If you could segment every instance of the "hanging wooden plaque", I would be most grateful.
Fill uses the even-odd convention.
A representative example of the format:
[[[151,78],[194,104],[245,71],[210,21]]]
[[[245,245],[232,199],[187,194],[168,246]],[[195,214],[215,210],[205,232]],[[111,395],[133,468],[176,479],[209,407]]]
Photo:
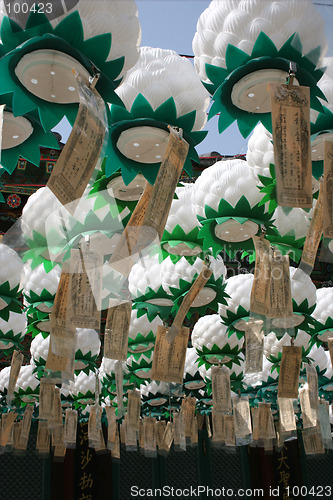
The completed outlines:
[[[302,347],[292,346],[282,346],[282,356],[281,360],[279,377],[278,388],[278,398],[288,398],[297,399],[298,395],[299,377],[301,365],[302,351]]]
[[[155,241],[160,241],[162,237],[176,187],[184,164],[186,159],[189,147],[188,143],[170,127],[170,133],[169,140],[166,151],[157,175],[156,181],[152,187],[147,186],[143,195],[143,199],[142,203],[139,202],[128,224],[125,229],[119,242],[110,260],[110,265],[123,274],[128,275],[134,262],[133,256],[141,251]]]
[[[325,141],[324,146],[324,173],[323,196],[323,237],[326,238],[333,239],[333,142]]]
[[[82,196],[95,168],[101,153],[107,127],[106,118],[106,106],[104,101],[95,89],[89,86],[89,82],[79,75],[77,77],[80,101],[78,113],[71,133],[53,170],[49,180],[47,186],[55,195],[68,211],[73,214],[77,206],[77,203]]]
[[[127,357],[128,339],[132,305],[130,301],[114,301],[110,300],[105,328],[104,351],[104,356],[107,358],[126,361]]]
[[[275,84],[270,84],[274,152],[277,196],[279,206],[312,208],[312,175],[310,117],[310,88],[302,86],[293,86],[289,89],[287,85]]]
[[[158,381],[172,382],[177,383],[182,383],[183,379],[184,367],[189,334],[189,330],[186,326],[181,328],[178,335],[173,339],[171,343],[167,340],[168,329],[160,325],[158,327],[152,365],[151,378]]]

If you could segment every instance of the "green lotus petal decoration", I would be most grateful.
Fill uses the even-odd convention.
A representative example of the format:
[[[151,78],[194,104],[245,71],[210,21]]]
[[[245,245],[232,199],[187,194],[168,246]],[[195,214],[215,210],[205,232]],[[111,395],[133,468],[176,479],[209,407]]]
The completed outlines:
[[[329,317],[326,319],[325,323],[321,323],[323,322],[317,320],[312,317],[314,328],[311,339],[311,345],[315,345],[319,346],[326,342],[326,341],[321,340],[321,336],[327,332],[329,331],[333,332],[333,318]]]
[[[278,353],[278,356],[272,356],[274,355],[267,356],[267,360],[271,362],[273,366],[272,366],[271,370],[272,374],[275,369],[279,374],[280,370],[280,366],[282,355],[282,351]],[[311,349],[310,345],[306,350],[303,345],[302,347],[301,345],[302,351],[302,355],[301,359],[302,363],[309,364],[311,360],[312,361],[314,361],[310,358],[308,358]]]
[[[75,353],[75,363],[78,362],[82,363],[86,366],[85,367],[80,369],[76,368],[74,363],[74,371],[75,375],[77,375],[82,372],[83,372],[87,375],[89,375],[90,371],[96,372],[94,371],[97,366],[98,355],[92,355],[91,351],[88,352],[83,354],[81,350],[77,349]]]
[[[0,51],[3,56],[0,60],[0,70],[2,77],[0,89],[0,95],[13,94],[13,112],[15,116],[20,116],[37,110],[40,122],[45,131],[49,131],[60,122],[65,115],[72,125],[77,115],[78,104],[59,104],[45,101],[32,94],[22,86],[15,74],[15,67],[23,56],[36,50],[49,49],[62,52],[74,58],[91,73],[92,69],[91,61],[97,68],[101,75],[96,85],[97,90],[105,101],[122,105],[121,101],[114,91],[120,82],[117,78],[123,68],[124,57],[113,61],[106,61],[111,47],[111,33],[100,35],[84,40],[83,28],[80,16],[77,11],[69,15],[54,28],[45,15],[31,12],[24,30],[13,21],[5,17],[1,25],[1,39],[2,43]]]
[[[241,249],[249,253],[253,251],[254,247],[252,238],[241,242],[229,242],[222,240],[215,235],[215,227],[220,224],[232,219],[242,224],[249,220],[258,224],[258,230],[257,234],[259,234],[261,226],[264,225],[268,234],[272,231],[273,223],[272,217],[269,213],[265,212],[265,208],[260,203],[251,208],[246,196],[242,196],[234,207],[222,198],[216,211],[208,205],[205,206],[205,217],[197,216],[203,227],[199,230],[199,235],[203,240],[203,249],[207,251],[210,247],[215,258],[218,255],[224,250],[231,259],[235,258],[237,252]]]
[[[34,359],[34,362],[35,366],[33,370],[33,373],[39,380],[45,376],[46,372],[45,367],[46,361],[44,358],[40,357],[38,359]]]
[[[303,316],[303,320],[300,323],[300,324],[294,327],[295,335],[296,335],[299,330],[305,331],[307,333],[312,337],[315,333],[315,320],[308,314],[306,314],[302,312],[298,312],[294,310],[293,315],[302,316]],[[270,328],[272,332],[274,332],[275,333],[277,338],[279,339],[283,337],[283,336],[286,332],[285,328],[278,327],[273,324],[271,324]]]
[[[269,169],[270,173],[270,177],[258,175],[259,179],[263,186],[259,191],[265,195],[260,202],[259,205],[263,205],[268,204],[268,212],[273,213],[278,206],[277,200],[276,181],[275,168],[274,164],[270,164]]]
[[[295,300],[292,298],[293,310],[293,315],[303,316],[303,319],[300,324],[294,327],[296,335],[299,330],[305,331],[313,337],[316,333],[316,321],[311,315],[315,308],[315,303],[313,306],[309,306],[307,298],[301,304],[297,304]],[[277,338],[281,338],[285,333],[285,328],[279,328],[273,325],[275,323],[271,323],[270,327],[271,331],[276,334]]]
[[[49,255],[49,251],[47,238],[39,233],[37,231],[33,230],[31,239],[27,238],[26,243],[28,249],[23,252],[22,258],[23,262],[31,261],[30,265],[31,271],[40,265],[43,265],[46,272],[50,272],[58,263],[45,258],[45,255]],[[60,252],[60,249],[56,249],[56,253]]]
[[[129,379],[130,383],[131,383],[138,387],[145,381],[149,381],[150,379],[150,375],[152,364],[152,362],[148,363],[145,362],[142,364],[133,363],[132,368],[130,368]],[[136,373],[139,372],[145,372],[147,376],[144,378],[140,376],[140,378]]]
[[[93,210],[89,210],[83,223],[75,219],[72,220],[69,228],[63,228],[66,237],[62,239],[60,238],[57,244],[57,247],[50,248],[51,253],[55,255],[64,253],[62,260],[64,261],[70,258],[70,253],[71,249],[77,246],[80,240],[86,236],[90,236],[97,232],[101,233],[110,238],[115,234],[122,232],[130,216],[129,215],[121,221],[117,217],[113,217],[110,212],[106,214],[104,218],[101,220]]]
[[[196,399],[200,399],[204,396],[198,391],[205,391],[206,387],[206,383],[205,382],[201,376],[199,371],[197,371],[194,375],[190,375],[187,371],[183,379],[183,385],[184,391],[186,396],[192,396],[198,398]],[[198,386],[195,388],[196,384]]]
[[[14,330],[10,330],[4,334],[0,329],[0,342],[1,342],[6,346],[8,346],[8,344],[13,344],[12,346],[7,348],[1,349],[1,352],[6,356],[12,353],[14,349],[17,350],[23,350],[22,341],[24,337],[21,333],[15,335],[13,331]]]
[[[47,331],[43,331],[38,328],[37,325],[40,321],[49,321],[49,319],[40,320],[34,318],[30,320],[28,317],[27,334],[31,334],[32,338],[34,338],[39,334],[41,334],[45,340],[49,335],[50,333]]]
[[[238,320],[237,321],[233,323],[228,327],[227,332],[227,336],[230,337],[233,335],[236,335],[237,339],[240,340],[243,338],[244,338],[245,332],[238,329],[237,329],[236,325]],[[244,317],[242,318],[244,321],[248,321],[249,319],[249,315],[248,317]]]
[[[226,312],[226,316],[221,316],[221,322],[227,326],[230,326],[235,323],[239,320],[242,319],[246,321],[248,320],[249,316],[249,311],[245,310],[242,305],[238,306],[236,312],[233,311],[227,308],[225,311]]]
[[[140,353],[149,351],[150,353],[152,349],[152,344],[155,344],[156,338],[156,334],[153,333],[153,331],[149,331],[147,335],[142,335],[142,333],[138,333],[135,337],[134,339],[129,337],[128,342],[128,351],[132,354]]]
[[[19,284],[13,288],[11,287],[9,282],[7,281],[0,284],[0,296],[5,298],[6,297],[18,298],[19,297],[21,292]]]
[[[28,114],[21,115],[30,122],[33,130],[30,136],[23,142],[17,146],[1,150],[1,165],[9,174],[13,173],[17,166],[18,162],[21,157],[33,164],[39,167],[40,163],[40,146],[52,149],[61,149],[55,136],[52,132],[45,132],[41,125],[36,117],[36,112],[32,112]],[[12,112],[12,100],[0,95],[0,103],[6,104],[5,111]],[[0,86],[0,93],[1,91],[1,84]]]
[[[215,291],[216,294],[213,300],[206,305],[199,307],[198,306],[190,308],[186,316],[187,318],[191,318],[193,314],[197,313],[201,315],[205,315],[208,309],[210,309],[217,312],[219,308],[219,304],[227,304],[226,299],[228,296],[225,291],[226,284],[223,283],[223,278],[219,278],[215,280],[212,275],[205,285],[205,288],[209,288]],[[174,305],[171,311],[175,316],[183,300],[187,294],[195,280],[199,276],[197,272],[193,277],[191,282],[181,279],[180,278],[178,287],[170,287],[170,291],[173,296],[174,301]]]
[[[213,96],[213,104],[209,113],[209,119],[219,113],[218,129],[220,134],[236,120],[240,132],[245,138],[250,134],[259,121],[270,131],[272,130],[271,113],[250,113],[239,108],[233,104],[231,96],[234,85],[249,74],[266,69],[276,69],[288,72],[291,60],[298,66],[295,75],[300,85],[310,87],[310,107],[322,113],[323,108],[318,98],[327,99],[317,85],[324,72],[322,69],[315,69],[319,59],[320,51],[313,51],[303,57],[302,52],[302,45],[297,33],[291,36],[279,50],[272,41],[265,33],[261,32],[258,36],[250,55],[229,43],[225,55],[226,69],[206,64],[206,73],[212,84],[203,84]]]
[[[0,318],[4,321],[8,322],[10,313],[11,312],[21,313],[22,311],[22,303],[17,299],[10,297],[0,295],[0,299],[1,299],[8,305],[4,307],[4,308],[0,310]]]
[[[101,170],[99,171],[95,181],[89,193],[88,198],[95,198],[94,211],[103,208],[104,206],[108,206],[110,210],[111,215],[115,217],[119,214],[127,207],[132,213],[137,205],[137,201],[126,201],[115,198],[108,193],[107,187],[111,180],[121,175],[118,171],[110,176],[106,176],[105,170],[106,166],[107,158],[104,158],[101,166]]]
[[[204,365],[206,369],[212,368],[213,364],[208,361],[215,358],[220,360],[223,365],[231,369],[233,364],[236,364],[240,366],[242,358],[241,357],[242,350],[236,345],[232,350],[228,344],[224,345],[222,349],[215,344],[209,349],[204,346],[200,349],[196,348],[197,353],[199,357],[198,363],[198,367]],[[224,362],[225,357],[232,358],[228,361]]]
[[[34,404],[39,397],[39,386],[38,386],[34,389],[33,390],[30,386],[25,389],[19,388],[17,392],[16,390],[14,393],[14,399],[13,404],[18,407],[20,408],[24,408],[29,404]],[[23,398],[29,400],[27,401],[23,401]]]
[[[156,291],[149,287],[146,290],[145,294],[141,295],[133,300],[132,305],[132,309],[138,310],[137,315],[139,317],[146,314],[151,323],[157,315],[162,319],[167,319],[170,315],[173,305],[167,306],[162,306],[154,304],[149,302],[151,300],[160,299],[164,299],[173,300],[173,296],[169,294],[160,286]]]
[[[30,290],[29,293],[25,293],[24,296],[28,303],[36,305],[34,306],[36,307],[42,303],[46,303],[48,307],[52,307],[54,301],[55,295],[56,294],[51,294],[48,290],[44,289],[43,289],[40,294],[35,293],[33,290]]]
[[[158,392],[155,394],[149,392],[148,395],[142,395],[142,401],[141,406],[142,414],[149,416],[156,417],[163,417],[168,418],[171,412],[177,410],[181,405],[181,398]],[[158,404],[158,400],[162,400],[167,400],[162,404]]]
[[[300,260],[302,255],[303,247],[305,241],[305,237],[297,239],[294,230],[289,231],[289,232],[282,236],[280,234],[276,228],[272,228],[272,232],[267,236],[267,240],[282,253],[280,254],[284,255],[289,254],[290,259],[297,264]]]
[[[184,230],[178,223],[170,233],[165,229],[162,236],[161,243],[161,248],[158,254],[160,262],[169,256],[171,260],[175,265],[183,256],[189,263],[194,263],[197,257],[203,257],[203,247],[202,249],[203,241],[199,234],[200,227],[193,228],[188,234]],[[185,245],[190,251],[197,247],[201,248],[201,252],[197,253],[195,256],[183,255],[177,255],[166,250],[164,246],[166,243],[172,248],[176,247],[181,244],[182,246]]]
[[[199,159],[194,147],[206,137],[208,131],[192,131],[195,120],[195,111],[177,117],[176,105],[172,97],[163,103],[154,111],[149,103],[142,94],[139,94],[134,101],[130,111],[118,105],[111,105],[110,132],[110,139],[106,149],[107,161],[105,170],[107,178],[120,169],[125,185],[127,185],[135,178],[137,174],[141,173],[150,184],[154,184],[160,165],[161,161],[151,164],[146,164],[137,162],[126,157],[120,152],[116,145],[121,133],[128,129],[145,126],[153,127],[168,131],[168,125],[174,126],[183,129],[183,134],[184,138],[189,144],[189,151],[184,166],[184,170],[192,177],[192,167],[191,160],[198,162]]]
[[[77,395],[73,395],[73,403],[74,409],[79,410],[77,409],[84,408],[88,405],[92,404],[91,401],[95,402],[95,393],[92,392],[89,390],[84,394],[80,392],[79,391]]]

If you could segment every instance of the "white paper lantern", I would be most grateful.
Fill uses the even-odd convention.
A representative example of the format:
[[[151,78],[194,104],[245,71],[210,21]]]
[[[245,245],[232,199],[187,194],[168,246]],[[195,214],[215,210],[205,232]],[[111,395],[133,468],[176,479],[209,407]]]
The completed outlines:
[[[248,142],[248,147],[246,155],[247,164],[253,169],[253,173],[257,180],[258,184],[262,185],[259,179],[259,175],[267,177],[270,177],[270,164],[275,164],[272,136],[261,123],[255,127],[251,136]]]
[[[213,0],[199,18],[197,28],[197,32],[193,40],[193,49],[195,56],[195,67],[203,80],[208,81],[205,69],[205,62],[224,68],[226,52],[229,43],[250,55],[256,39],[261,31],[269,36],[278,49],[296,32],[299,36],[305,55],[320,45],[322,58],[327,50],[327,44],[324,32],[324,20],[312,5],[311,0],[305,0],[301,2],[297,0],[268,2],[260,0],[234,2],[222,0]]]
[[[9,286],[9,293],[19,285],[21,281],[21,276],[23,265],[23,263],[21,259],[15,251],[6,245],[0,244],[0,287],[2,287],[7,281]]]
[[[61,265],[56,265],[50,270],[46,271],[44,263],[40,264],[36,267],[32,269],[32,262],[29,261],[25,263],[23,270],[23,276],[22,281],[24,286],[24,290],[23,292],[28,303],[41,302],[36,306],[38,310],[45,312],[50,312],[52,306],[43,304],[45,301],[49,303],[53,301],[56,294],[60,279],[61,271]],[[48,261],[44,262],[48,264],[52,264]]]
[[[74,376],[74,383],[72,395],[75,400],[79,403],[84,406],[95,403],[95,397],[96,377],[95,373],[91,371],[88,375],[82,371],[78,374],[80,375]]]
[[[318,322],[316,325],[316,335],[318,336],[318,340],[325,342],[330,338],[333,337],[333,287],[324,287],[316,290],[316,306],[312,314],[313,318]]]
[[[1,317],[0,320],[0,349],[7,351],[14,348],[15,344],[20,342],[24,337],[26,332],[27,320],[25,313],[20,313],[10,312],[8,321],[4,321]]]
[[[191,63],[185,58],[179,56],[175,51],[148,47],[141,47],[139,60],[133,68],[129,70],[123,82],[116,91],[123,101],[127,109],[130,110],[135,99],[139,93],[143,95],[155,110],[172,96],[175,102],[178,116],[181,116],[193,111],[196,111],[196,118],[193,130],[201,130],[205,125],[207,118],[206,113],[209,103],[209,97],[207,92],[201,83]]]
[[[156,338],[157,330],[159,325],[163,326],[163,322],[157,315],[151,322],[146,314],[139,316],[139,311],[135,310],[132,310],[129,331],[128,348],[128,352],[133,353],[146,352],[151,350],[154,346]]]
[[[259,232],[260,223],[269,228],[271,216],[267,213],[267,206],[258,206],[263,197],[257,186],[257,181],[246,161],[235,159],[234,160],[220,161],[203,171],[194,184],[193,202],[200,221],[203,226],[199,234],[204,238],[203,249],[212,248],[215,256],[223,250],[234,257],[234,252],[241,248],[245,249],[252,248],[252,237]]]
[[[231,277],[226,280],[226,285],[225,292],[229,297],[226,298],[227,305],[221,304],[219,308],[219,313],[227,326],[233,323],[233,327],[241,331],[244,331],[244,318],[246,322],[248,316],[250,315],[250,298],[254,275],[250,272],[245,274],[239,274]]]
[[[198,356],[204,360],[206,367],[210,364],[217,364],[221,362],[225,364],[231,365],[238,360],[244,343],[244,338],[238,339],[237,334],[232,334],[229,338],[227,328],[221,321],[221,317],[217,314],[202,316],[195,325],[192,332],[192,346],[196,349]]]
[[[92,3],[88,0],[79,0],[74,7],[65,14],[50,22],[54,27],[69,14],[75,11],[79,13],[83,24],[84,38],[86,39],[106,33],[112,33],[112,39],[111,50],[106,60],[114,60],[124,56],[125,60],[122,75],[137,62],[138,56],[138,49],[141,39],[141,31],[136,4],[134,0],[126,0],[126,2],[119,0],[98,0],[98,2]]]
[[[132,384],[129,380],[129,370],[125,362],[123,362],[103,357],[99,370],[99,379],[102,385],[102,387],[106,389],[107,393],[112,395],[113,398],[116,394],[116,378],[117,364],[120,363],[123,376],[123,392],[125,393],[128,389],[132,388]]]
[[[162,237],[162,245],[165,251],[173,255],[180,256],[196,256],[202,252],[201,240],[198,235],[201,226],[196,216],[196,213],[192,202],[193,184],[188,184],[181,187],[176,187],[176,194],[178,199],[174,199],[172,202],[166,224],[164,233]]]

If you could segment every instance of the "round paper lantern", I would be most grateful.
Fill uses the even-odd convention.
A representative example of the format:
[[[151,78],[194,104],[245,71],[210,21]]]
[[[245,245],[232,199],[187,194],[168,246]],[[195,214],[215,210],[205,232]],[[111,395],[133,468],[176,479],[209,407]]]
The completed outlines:
[[[29,364],[21,367],[19,375],[15,388],[14,393],[17,403],[21,402],[22,407],[26,405],[23,403],[33,403],[37,401],[39,396],[39,386],[40,382],[33,372],[33,368],[31,364]]]
[[[245,365],[245,361],[244,354],[240,353],[238,362],[233,363],[223,364],[226,368],[230,376],[231,388],[231,397],[234,398],[238,392],[243,389],[243,381]],[[203,379],[207,385],[207,394],[211,395],[211,365],[209,366],[206,364],[201,364],[199,367],[199,371]],[[212,399],[211,402],[212,405]]]
[[[37,377],[40,378],[44,376],[44,370],[48,355],[49,350],[50,338],[49,334],[44,337],[42,333],[38,333],[33,339],[30,345],[31,361],[30,361],[33,367],[33,370]]]
[[[14,399],[13,404],[17,407],[24,406],[28,403],[34,403],[38,400],[39,390],[39,381],[36,377],[33,372],[33,368],[30,364],[28,365],[23,365],[20,370],[19,374],[14,390]],[[0,372],[0,392],[4,392],[5,389],[8,390],[9,379],[11,367],[10,366],[3,368]]]
[[[159,256],[155,254],[143,257],[134,264],[129,275],[128,282],[129,290],[133,298],[133,309],[137,309],[141,315],[147,314],[149,321],[152,321],[157,315],[163,319],[169,318],[173,304],[173,297],[171,293],[166,291],[162,285],[162,263],[159,262]]]
[[[75,119],[79,97],[76,79],[72,71],[74,67],[84,78],[89,79],[95,66],[101,75],[95,87],[106,101],[121,103],[114,91],[127,69],[136,62],[138,55],[137,47],[140,41],[140,30],[135,2],[104,2],[97,9],[85,0],[81,0],[70,13],[54,20],[51,25],[45,16],[37,12],[31,13],[24,30],[5,17],[1,25],[2,52],[1,67],[3,77],[0,91],[1,95],[14,93],[13,110],[15,116],[23,115],[26,110],[31,111],[38,110],[39,118],[45,130],[50,130],[66,115],[72,124]]]
[[[75,358],[74,369],[77,376],[82,370],[88,375],[90,371],[94,371],[96,367],[96,363],[100,350],[101,343],[99,338],[99,334],[95,330],[78,328],[76,330],[77,335],[76,337]],[[45,365],[49,351],[50,339],[50,335],[37,334],[34,338],[31,343],[30,349],[32,358],[37,368],[37,374],[43,376]]]
[[[98,356],[100,352],[101,343],[99,335],[97,331],[93,329],[81,328],[76,329],[77,336],[75,358],[75,362],[74,366],[75,372],[83,371],[87,374],[95,369]]]
[[[302,250],[309,227],[311,219],[313,215],[313,209],[306,211],[301,208],[291,208],[278,206],[273,213],[273,231],[266,237],[283,255],[288,253],[290,258],[295,262],[299,262],[302,254]]]
[[[28,161],[39,167],[40,163],[40,146],[52,149],[59,149],[59,144],[57,140],[56,135],[51,132],[45,132],[43,129],[36,113],[23,112],[23,116],[18,116],[13,113],[13,99],[12,95],[9,94],[0,96],[0,103],[5,106],[3,113],[1,152],[1,166],[11,175],[16,168],[20,158],[23,158]]]
[[[104,204],[98,208],[94,206],[96,201],[88,196],[89,188],[87,188],[86,192],[81,199],[73,215],[61,207],[58,211],[54,211],[47,219],[47,233],[46,233],[48,244],[56,260],[61,259],[64,261],[70,257],[70,252],[72,248],[79,248],[79,244],[86,237],[89,241],[90,246],[97,236],[100,240],[96,242],[96,248],[103,252],[104,255],[113,253],[117,241],[112,240],[113,236],[122,232],[129,216],[122,219],[118,212],[112,215],[108,206]]]
[[[150,381],[151,372],[153,357],[153,351],[149,351],[142,353],[135,353],[128,356],[126,363],[127,367],[129,371],[129,381],[138,387],[145,381]]]
[[[246,155],[247,164],[252,168],[255,177],[260,185],[260,176],[270,177],[270,164],[275,164],[272,136],[260,122],[254,129],[252,134],[248,142],[248,147]]]
[[[226,280],[225,292],[228,296],[226,299],[226,304],[221,304],[219,308],[219,313],[221,316],[223,323],[228,327],[228,331],[244,335],[245,327],[245,322],[249,319],[250,313],[250,296],[254,278],[253,274],[249,273],[247,274],[241,274],[232,276]]]
[[[262,195],[257,188],[257,181],[253,175],[252,170],[245,161],[236,159],[218,162],[203,171],[194,184],[193,199],[199,220],[203,226],[199,233],[203,240],[204,251],[211,247],[215,256],[224,250],[232,259],[239,249],[248,250],[253,249],[252,237],[260,232],[260,226],[264,224],[268,233],[271,225],[271,217],[268,213],[265,205],[261,205]]]
[[[53,261],[56,259],[58,250],[52,249],[47,238],[47,234],[48,228],[46,222],[49,216],[62,210],[62,205],[51,191],[45,187],[37,190],[34,194],[30,196],[22,211],[21,224],[21,229],[29,248],[24,255],[25,260],[32,259],[31,266],[32,269],[40,264],[46,259]],[[60,233],[62,238],[64,237],[63,233]],[[52,252],[55,250],[56,255]],[[59,235],[56,240],[59,240]],[[59,224],[60,232],[61,228]]]
[[[242,347],[244,342],[243,338],[239,339],[235,333],[228,336],[228,331],[226,326],[221,322],[221,318],[219,314],[211,314],[213,315],[202,316],[195,325],[192,332],[192,345],[196,350],[199,358],[198,366],[205,365],[207,369],[213,364],[219,364],[220,362],[230,368],[234,364],[239,364]]]
[[[83,370],[79,374],[74,376],[74,383],[72,391],[72,396],[74,400],[74,408],[82,407],[86,407],[87,405],[91,405],[95,403],[96,376],[94,372],[90,372],[87,375]]]
[[[291,345],[290,340],[290,336],[286,333],[279,339],[274,332],[270,332],[264,339],[264,354],[268,360],[273,364],[273,369],[275,369],[280,365],[282,353],[282,347]],[[306,364],[308,361],[308,356],[311,349],[311,338],[309,334],[301,330],[299,330],[294,340],[294,345],[302,348],[302,362]]]
[[[3,395],[6,388],[7,391],[9,380],[11,367],[10,366],[6,366],[0,370],[0,391]]]
[[[140,171],[152,185],[155,181],[160,164],[166,150],[169,135],[168,130],[168,125],[182,128],[184,136],[190,146],[184,169],[191,175],[191,159],[197,161],[198,157],[193,147],[204,139],[206,132],[200,132],[206,122],[206,113],[209,103],[209,97],[193,67],[189,61],[172,50],[157,49],[149,47],[141,47],[139,60],[133,68],[129,70],[117,93],[125,104],[125,108],[115,105],[111,105],[111,140],[108,146],[107,153],[109,161],[106,166],[107,177],[120,168],[125,184],[129,184]]]
[[[319,343],[326,342],[329,338],[333,337],[333,287],[324,287],[316,290],[316,305],[314,310],[312,313],[312,317],[316,320],[315,327],[315,333],[314,337]]]
[[[123,68],[118,78],[124,75],[128,69],[136,63],[139,56],[138,47],[141,40],[141,30],[138,15],[138,10],[134,0],[128,0],[125,5],[121,0],[111,2],[107,0],[99,1],[98,8],[88,0],[79,0],[74,7],[69,9],[66,13],[56,18],[51,21],[52,26],[55,27],[70,14],[77,11],[81,18],[85,40],[97,36],[111,33],[112,37],[112,44],[106,59],[108,61],[113,61],[119,59],[124,59]],[[101,43],[103,38],[100,38]]]
[[[321,105],[317,97],[324,97],[316,83],[322,75],[322,71],[315,71],[317,65],[321,63],[320,59],[325,55],[327,44],[324,32],[324,21],[314,8],[309,0],[302,2],[295,0],[287,4],[282,1],[267,3],[260,0],[248,2],[229,2],[213,0],[199,18],[197,29],[193,42],[193,49],[195,56],[195,66],[202,79],[207,82],[206,86],[213,96],[214,103],[210,111],[210,117],[220,112],[219,123],[220,133],[236,120],[241,133],[245,138],[260,120],[269,129],[271,125],[269,89],[268,83],[285,83],[288,75],[290,61],[296,62],[297,68],[295,73],[298,84],[310,87],[311,98],[311,107],[320,111]]]
[[[18,299],[20,295],[20,289],[21,275],[23,266],[23,262],[15,251],[6,245],[0,243],[0,317],[4,320],[9,320],[9,311],[17,312],[17,313],[21,312],[21,305]]]
[[[289,267],[291,290],[293,309],[293,314],[292,318],[273,318],[271,328],[277,332],[280,327],[283,334],[283,329],[295,327],[297,332],[298,329],[304,330],[310,334],[314,333],[314,325],[312,324],[311,315],[315,307],[316,301],[316,288],[310,277],[301,270],[293,267]]]
[[[153,380],[149,383],[143,384],[140,386],[140,390],[142,399],[142,413],[154,417],[169,417],[172,411],[179,410],[181,402],[181,400],[179,396],[172,394],[172,384],[164,382],[157,382]]]
[[[93,184],[89,196],[95,200],[94,207],[97,210],[106,205],[108,206],[112,215],[115,216],[119,214],[123,217],[127,215],[130,211],[132,213],[145,189],[147,182],[143,175],[139,174],[127,185],[125,184],[120,172],[118,171],[110,176],[106,176],[105,170],[106,162],[104,159],[101,166],[101,170],[97,172],[96,179]]]
[[[156,337],[158,325],[163,325],[163,322],[157,315],[151,322],[146,314],[139,315],[139,311],[134,309],[131,313],[131,318],[129,330],[128,349],[128,353],[134,353],[149,352],[154,348]]]
[[[167,293],[171,293],[174,298],[174,306],[171,312],[177,312],[185,296],[199,275],[204,266],[204,261],[198,256],[192,265],[184,256],[175,264],[170,256],[163,261],[161,274],[162,280],[162,286]],[[220,257],[217,260],[210,256],[208,261],[213,272],[211,276],[199,293],[192,304],[186,316],[191,317],[194,313],[205,314],[208,308],[217,311],[218,305],[225,302],[224,282],[224,277],[226,273],[226,268],[223,261]]]
[[[8,354],[14,350],[14,348],[18,348],[22,339],[24,338],[26,332],[27,322],[26,314],[22,312],[18,313],[9,311],[9,316],[7,321],[3,320],[0,316],[0,350],[3,350],[5,354]]]
[[[24,288],[24,295],[28,308],[27,314],[29,314],[29,310],[32,306],[42,312],[50,313],[52,309],[54,300],[59,283],[61,272],[61,266],[57,264],[53,266],[52,262],[45,260],[36,267],[32,268],[33,262],[30,260],[25,263],[23,270],[24,276],[23,280]]]
[[[194,188],[192,184],[188,184],[181,187],[176,188],[177,199],[173,200],[171,206],[162,239],[163,256],[171,254],[173,257],[173,261],[179,260],[181,256],[192,258],[202,254],[202,240],[199,236],[199,230],[201,226],[197,218],[192,200],[192,196]]]

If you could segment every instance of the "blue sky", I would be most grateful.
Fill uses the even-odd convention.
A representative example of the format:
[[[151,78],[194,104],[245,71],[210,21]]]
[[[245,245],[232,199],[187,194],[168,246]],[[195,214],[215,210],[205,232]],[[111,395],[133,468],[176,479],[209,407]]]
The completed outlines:
[[[193,55],[192,46],[192,40],[196,30],[197,21],[201,13],[208,7],[210,0],[136,0],[142,32],[142,38],[141,45],[174,50],[180,54]],[[208,132],[206,139],[196,147],[199,154],[217,151],[224,155],[246,153],[248,139],[244,139],[240,134],[235,124],[220,135],[217,130],[217,117],[213,117],[207,124],[205,128]],[[326,28],[326,35],[328,39],[329,47],[328,55],[333,56],[333,0],[318,0],[318,2],[313,2],[325,20]],[[66,141],[70,128],[61,124],[56,128]]]

